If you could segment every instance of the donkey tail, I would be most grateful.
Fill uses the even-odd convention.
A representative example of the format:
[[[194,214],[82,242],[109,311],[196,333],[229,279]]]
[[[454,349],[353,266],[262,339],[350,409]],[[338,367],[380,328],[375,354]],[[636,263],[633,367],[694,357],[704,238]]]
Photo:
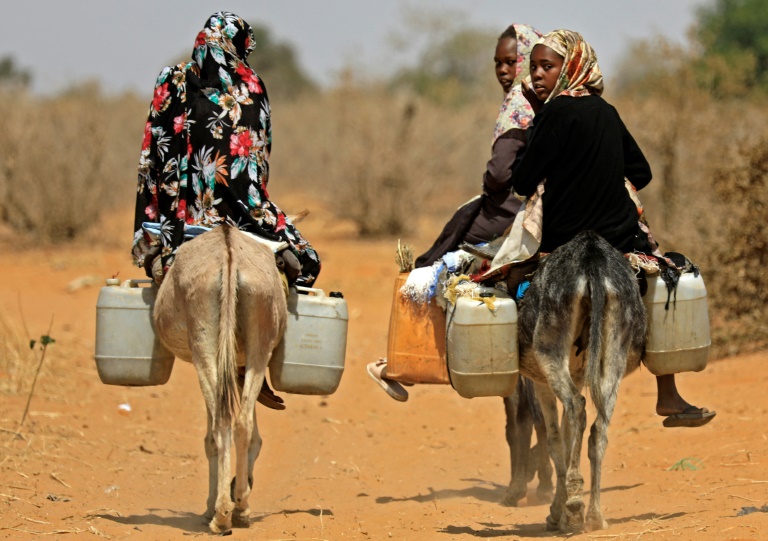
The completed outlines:
[[[597,268],[593,268],[589,281],[590,299],[590,314],[589,319],[590,323],[587,353],[586,382],[593,401],[598,408],[602,406],[596,402],[602,399],[601,384],[603,377],[603,366],[604,362],[603,347],[603,330],[605,322],[606,291],[604,281],[605,279]]]
[[[237,304],[237,280],[238,272],[232,239],[233,229],[228,225],[221,226],[223,232],[226,254],[221,276],[220,299],[220,312],[217,354],[217,379],[216,398],[217,405],[220,409],[220,419],[226,426],[230,424],[239,400],[237,381],[236,320]]]

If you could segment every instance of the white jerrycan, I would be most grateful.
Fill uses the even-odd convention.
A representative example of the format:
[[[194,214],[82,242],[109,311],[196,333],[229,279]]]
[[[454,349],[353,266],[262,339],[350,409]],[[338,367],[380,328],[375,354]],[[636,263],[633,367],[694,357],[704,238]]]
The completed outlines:
[[[274,352],[269,365],[270,380],[275,390],[297,394],[326,395],[332,394],[338,387],[344,369],[348,322],[347,303],[342,297],[328,297],[323,290],[303,287],[293,287],[289,289],[288,302],[288,319],[285,335]]]
[[[648,280],[648,290],[643,298],[648,314],[648,335],[644,362],[649,371],[655,375],[665,375],[689,371],[701,371],[707,366],[711,341],[706,292],[702,275],[692,273],[684,273],[680,275],[676,291],[669,300],[668,309],[664,309],[668,299],[666,284],[660,276],[650,276]]]
[[[118,279],[108,279],[106,286],[101,288],[97,302],[95,358],[98,373],[102,383],[114,385],[135,386],[160,385],[168,382],[174,362],[174,356],[161,342],[155,333],[152,312],[158,288],[151,279],[127,280],[121,284]]]
[[[478,286],[472,296],[458,296],[455,305],[448,304],[446,340],[446,354],[451,384],[461,397],[469,398],[487,396],[509,396],[514,392],[518,378],[518,353],[517,308],[513,299],[501,292],[492,288]],[[493,311],[480,299],[484,296],[495,296]]]

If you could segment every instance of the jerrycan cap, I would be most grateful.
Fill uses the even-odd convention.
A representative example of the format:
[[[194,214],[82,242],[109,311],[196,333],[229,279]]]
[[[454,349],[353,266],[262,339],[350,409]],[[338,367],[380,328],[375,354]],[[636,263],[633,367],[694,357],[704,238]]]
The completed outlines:
[[[106,279],[106,285],[109,286],[119,286],[120,284],[120,280],[116,278],[110,278]]]

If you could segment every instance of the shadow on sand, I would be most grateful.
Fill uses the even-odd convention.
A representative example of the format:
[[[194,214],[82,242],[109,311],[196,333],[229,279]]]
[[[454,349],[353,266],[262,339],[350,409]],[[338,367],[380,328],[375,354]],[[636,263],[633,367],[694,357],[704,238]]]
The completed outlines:
[[[492,538],[512,536],[523,538],[545,538],[571,536],[560,532],[546,530],[544,522],[528,524],[518,524],[511,528],[507,525],[492,523],[478,523],[483,529],[465,526],[448,525],[437,532],[452,535],[467,535],[478,538]],[[621,524],[641,521],[663,521],[683,516],[687,513],[680,512],[666,515],[661,515],[650,513],[625,517],[618,519],[608,520],[609,525]]]
[[[472,498],[486,502],[497,503],[501,501],[507,488],[506,486],[478,479],[462,479],[461,481],[473,483],[473,486],[462,489],[444,489],[436,491],[430,487],[427,487],[428,493],[402,497],[381,496],[376,498],[376,503],[381,504],[386,504],[396,502],[411,501],[421,503],[432,502],[436,500],[455,498]]]
[[[189,512],[179,512],[168,509],[149,509],[147,514],[139,515],[119,516],[115,516],[111,514],[95,514],[92,516],[119,524],[131,526],[141,532],[141,526],[163,526],[177,529],[192,533],[209,533],[208,522],[202,515]],[[163,513],[162,515],[157,512]]]
[[[115,516],[111,514],[94,514],[93,517],[99,518],[119,524],[131,526],[141,532],[141,526],[163,526],[178,529],[190,533],[209,533],[208,520],[201,514],[185,512],[178,512],[167,509],[148,509],[149,513],[143,515]],[[276,515],[288,515],[304,513],[314,516],[333,516],[333,512],[328,509],[312,508],[310,509],[289,509],[263,513],[252,513],[250,517],[250,524],[258,523],[268,517]],[[171,516],[164,516],[166,513]],[[159,511],[164,515],[158,514]]]

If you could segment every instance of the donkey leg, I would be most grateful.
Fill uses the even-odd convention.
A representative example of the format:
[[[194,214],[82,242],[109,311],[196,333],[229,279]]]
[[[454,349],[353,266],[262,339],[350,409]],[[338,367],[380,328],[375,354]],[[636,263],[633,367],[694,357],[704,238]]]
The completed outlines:
[[[565,448],[561,433],[557,407],[557,399],[547,384],[536,382],[535,386],[546,428],[547,448],[552,459],[556,476],[556,484],[555,495],[550,507],[550,513],[546,520],[546,527],[549,532],[559,529],[560,520],[564,513],[564,506],[566,498],[566,475],[567,469],[565,457]]]
[[[583,490],[584,480],[580,470],[581,451],[586,423],[586,398],[577,392],[573,394],[563,402],[564,408],[564,423],[567,427],[565,440],[568,458],[566,481],[567,493],[567,500],[565,506],[565,520],[564,524],[567,530],[574,529],[581,529],[584,524],[584,513]]]
[[[601,471],[602,460],[604,456],[607,445],[607,432],[608,420],[604,414],[598,413],[590,431],[590,435],[588,443],[588,455],[590,460],[591,474],[591,479],[590,500],[586,520],[586,530],[591,531],[608,528],[608,524],[604,519],[600,507],[600,493]]]
[[[216,392],[217,376],[215,361],[216,357],[215,353],[207,352],[205,344],[216,344],[215,340],[196,340],[190,345],[201,389],[206,405],[210,430],[206,437],[206,452],[209,462],[209,486],[208,509],[205,516],[213,515],[208,526],[213,533],[221,533],[231,529],[231,514],[234,507],[230,495],[228,479],[230,478],[230,457],[231,425],[221,421],[221,406],[216,403]],[[201,329],[199,334],[191,333],[191,335],[199,337],[205,335],[205,330]]]
[[[534,422],[534,428],[536,432],[537,442],[530,452],[531,456],[529,463],[535,465],[538,478],[538,485],[536,491],[538,500],[543,503],[552,501],[554,489],[552,478],[553,474],[553,469],[549,454],[547,447],[547,442],[546,427],[544,422]]]
[[[590,460],[591,476],[590,499],[586,522],[586,528],[590,531],[607,528],[608,524],[604,519],[601,512],[600,503],[601,469],[608,442],[607,430],[616,404],[619,385],[623,374],[627,356],[625,350],[613,354],[609,353],[606,358],[611,359],[609,369],[605,378],[600,381],[599,386],[600,397],[592,399],[596,409],[596,418],[591,428],[588,443],[588,456]]]
[[[248,527],[250,511],[248,503],[253,481],[252,474],[251,448],[256,440],[260,449],[261,440],[255,427],[255,403],[264,378],[264,373],[254,375],[254,370],[249,368],[246,372],[241,399],[241,408],[235,424],[236,463],[234,493],[235,510],[233,516],[233,525],[240,527]]]
[[[232,429],[229,423],[222,423],[220,418],[215,421],[214,430],[214,437],[218,451],[218,469],[217,495],[215,507],[215,515],[209,524],[209,527],[213,533],[222,533],[230,530],[232,523],[232,513],[234,505],[230,496],[229,483],[227,480],[230,478],[230,464]]]
[[[522,379],[519,379],[513,395],[504,398],[506,417],[506,438],[510,449],[511,479],[501,503],[506,506],[516,507],[520,499],[526,496],[527,490],[529,455],[532,427],[530,412],[526,410],[522,390]]]
[[[215,515],[215,507],[217,491],[218,463],[218,452],[213,434],[213,412],[206,406],[207,428],[204,443],[206,457],[208,461],[209,479],[209,488],[205,515],[206,521],[212,520]]]
[[[564,494],[563,513],[559,517],[559,524],[561,531],[568,531],[582,528],[584,520],[583,481],[579,466],[581,453],[581,447],[586,420],[585,398],[580,394],[567,370],[558,370],[555,363],[549,363],[550,369],[544,371],[551,391],[563,405],[562,434],[560,445],[563,454],[562,459],[565,470],[562,474],[564,487]],[[561,490],[561,472],[558,471],[558,494],[556,494],[556,502]],[[547,432],[550,433],[550,424],[547,418]],[[558,465],[554,464],[557,472]]]

